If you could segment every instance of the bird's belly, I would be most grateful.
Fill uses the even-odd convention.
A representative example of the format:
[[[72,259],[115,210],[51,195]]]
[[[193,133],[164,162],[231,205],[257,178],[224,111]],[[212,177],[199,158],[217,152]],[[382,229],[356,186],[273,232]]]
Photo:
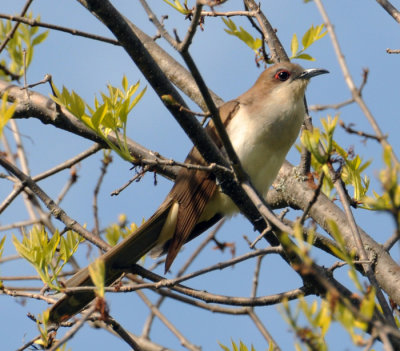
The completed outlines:
[[[275,178],[284,160],[286,154],[285,152],[281,153],[272,152],[264,145],[257,145],[247,145],[240,149],[235,149],[238,155],[244,169],[249,176],[252,184],[260,194],[264,197]],[[200,219],[200,222],[209,220],[217,213],[227,216],[232,216],[238,212],[238,208],[230,198],[230,197],[223,193],[219,186],[218,189],[206,206]]]
[[[304,114],[304,104],[302,99],[298,108],[288,110],[281,114],[275,119],[268,118],[262,113],[251,118],[245,108],[241,107],[234,119],[228,125],[227,131],[233,146],[239,159],[244,169],[249,176],[252,183],[261,196],[265,197],[269,188],[274,180],[290,148],[296,139],[300,129]],[[201,217],[200,221],[210,219],[217,213],[228,216],[238,212],[237,208],[230,198],[219,189],[206,206]]]

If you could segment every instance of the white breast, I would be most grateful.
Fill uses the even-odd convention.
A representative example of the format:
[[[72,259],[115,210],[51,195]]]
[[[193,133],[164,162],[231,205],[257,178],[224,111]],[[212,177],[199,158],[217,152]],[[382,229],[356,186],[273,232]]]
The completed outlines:
[[[297,137],[305,114],[305,111],[303,99],[297,99],[297,104],[286,100],[280,103],[272,105],[267,102],[258,115],[250,114],[246,106],[241,105],[240,109],[229,124],[227,130],[233,146],[244,168],[258,192],[264,197],[275,178],[287,154]],[[216,213],[222,213],[229,216],[238,210],[228,196],[218,192],[209,203],[206,207],[200,221],[210,219]]]

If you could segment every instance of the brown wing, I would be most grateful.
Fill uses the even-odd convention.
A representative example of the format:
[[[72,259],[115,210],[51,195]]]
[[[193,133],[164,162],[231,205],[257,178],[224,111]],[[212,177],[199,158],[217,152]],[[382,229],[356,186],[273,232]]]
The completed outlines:
[[[169,195],[174,200],[178,202],[179,206],[175,232],[171,240],[168,244],[168,251],[165,266],[165,271],[168,271],[172,263],[183,244],[187,242],[195,227],[199,228],[198,221],[206,205],[217,189],[215,177],[211,172],[182,168],[178,175],[174,186]],[[220,108],[221,119],[226,126],[237,111],[239,106],[238,101],[230,101]],[[185,160],[186,163],[202,165],[207,164],[196,148],[193,148]],[[211,121],[205,129],[216,142],[218,147],[222,147],[215,130],[213,123]],[[209,226],[204,226],[205,231]],[[200,234],[196,232],[196,236]]]
[[[208,201],[212,196],[216,189],[215,177],[211,172],[196,170],[185,169],[180,171],[177,177],[176,182],[169,195],[173,200],[178,202],[179,205],[175,232],[169,244],[165,267],[165,271],[168,271],[172,263],[183,244],[186,242],[192,230],[198,221]],[[184,162],[188,163],[202,165],[206,164],[197,149],[194,147]]]

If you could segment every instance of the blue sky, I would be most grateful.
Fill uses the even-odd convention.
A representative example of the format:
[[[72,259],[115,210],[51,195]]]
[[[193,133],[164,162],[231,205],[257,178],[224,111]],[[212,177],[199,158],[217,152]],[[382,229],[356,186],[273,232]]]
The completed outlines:
[[[399,151],[399,90],[396,84],[399,77],[398,56],[386,54],[386,48],[395,48],[399,41],[398,24],[374,1],[338,0],[324,4],[331,18],[351,73],[357,85],[361,82],[362,68],[370,68],[369,81],[362,95],[395,149]],[[51,32],[47,40],[37,48],[28,76],[29,84],[41,80],[46,73],[50,73],[59,89],[63,85],[74,90],[91,103],[95,95],[105,90],[107,82],[119,86],[124,73],[132,84],[139,79],[143,88],[147,83],[121,48],[62,33]],[[252,85],[263,69],[255,67],[253,52],[235,38],[226,34],[220,18],[206,18],[204,31],[197,31],[191,51],[209,87],[226,101],[239,95]],[[264,340],[247,317],[219,315],[167,301],[161,309],[193,344],[203,346],[203,350],[219,350],[218,341],[228,345],[231,339],[254,345],[257,351],[266,349]],[[126,182],[132,175],[130,165],[118,159],[115,155],[99,197],[101,226],[116,222],[120,213],[125,213],[130,221],[138,223],[151,215],[171,187],[171,183],[158,176],[158,185],[154,187],[152,175],[148,175],[139,183],[134,184],[117,197],[109,197],[111,192]],[[170,158],[182,160],[191,147],[189,140],[149,88],[147,93],[132,113],[128,134],[135,141]],[[89,147],[91,143],[44,125],[36,120],[19,121],[33,176],[73,156]],[[310,105],[337,103],[350,97],[328,35],[310,48],[309,52],[317,62],[297,61],[305,67],[324,67],[332,73],[314,79],[308,89],[307,98]],[[291,0],[262,2],[262,9],[278,32],[278,36],[288,51],[293,32],[300,37],[312,24],[319,25],[322,20],[314,4]],[[75,0],[36,0],[30,9],[44,21],[110,37],[111,33]],[[29,312],[38,313],[46,307],[43,303],[30,302],[24,305],[9,297],[2,296],[0,302],[0,330],[10,330],[0,343],[5,350],[14,350],[37,334],[36,326],[24,316]],[[79,180],[62,204],[69,215],[90,228],[93,224],[92,207],[92,192],[99,173],[101,154],[82,163],[79,168]],[[188,282],[190,286],[216,293],[244,296],[250,294],[253,261]],[[139,334],[149,311],[133,293],[117,296],[109,295],[112,314],[128,329]],[[264,259],[259,295],[267,295],[300,286],[301,281],[273,256]],[[381,165],[381,147],[376,143],[351,136],[339,130],[335,137],[345,149],[351,146],[366,160],[374,160],[368,171],[372,190],[381,191],[376,179]],[[129,349],[126,345],[110,334],[86,327],[68,345],[74,350],[91,348],[122,350]],[[283,350],[293,349],[293,335],[274,306],[256,310],[260,317]],[[252,228],[240,215],[228,221],[218,236],[220,240],[236,242],[238,254],[246,252],[247,247],[241,236],[255,237]],[[380,242],[392,234],[392,224],[387,216],[356,211],[357,218],[364,229]],[[156,31],[137,2],[121,0],[112,2],[121,12],[152,36]],[[158,15],[170,14],[165,26],[170,30],[176,28],[182,37],[189,23],[177,14],[162,1],[149,1]],[[347,124],[353,122],[358,130],[373,132],[357,105],[351,105],[341,110],[340,117]],[[175,337],[157,320],[151,335],[152,339],[176,350],[183,349]],[[191,270],[231,258],[229,252],[219,253],[210,245],[193,265]],[[27,218],[22,202],[18,202],[7,210],[0,219],[0,225]],[[68,171],[40,184],[50,196],[56,197],[68,177]],[[340,327],[334,327],[333,332],[327,338],[333,349],[354,349],[345,333],[339,333]],[[0,275],[35,274],[27,264],[11,263],[0,266]],[[202,239],[190,244],[178,257],[173,267],[175,273]],[[15,0],[2,4],[2,13],[17,14],[25,1]],[[241,1],[231,0],[218,10],[242,9]],[[245,18],[235,18],[234,22],[256,35]],[[314,124],[319,127],[319,119],[336,111],[327,111],[320,113],[312,113]],[[291,151],[288,158],[296,164],[300,158],[296,151]],[[9,232],[5,256],[13,253]],[[315,254],[319,263],[329,265],[334,260],[323,260],[316,250]],[[2,200],[11,188],[2,185],[0,193]],[[46,95],[50,93],[47,86],[40,86],[36,90]],[[79,252],[80,261],[85,262],[86,247]],[[168,45],[159,40],[162,46],[173,53]],[[153,301],[155,295],[146,292]]]

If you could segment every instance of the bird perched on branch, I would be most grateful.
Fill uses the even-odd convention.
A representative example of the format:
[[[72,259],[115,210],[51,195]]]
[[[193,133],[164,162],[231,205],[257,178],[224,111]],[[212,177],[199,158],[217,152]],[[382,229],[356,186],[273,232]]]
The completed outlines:
[[[280,63],[271,66],[263,72],[252,87],[239,97],[222,105],[219,109],[220,116],[235,151],[243,167],[257,191],[264,197],[274,180],[289,150],[298,136],[305,114],[304,93],[311,77],[329,72],[323,69],[304,69],[299,65],[291,63]],[[102,256],[105,266],[105,284],[110,285],[121,276],[123,268],[135,263],[148,252],[167,254],[165,268],[167,272],[181,248],[185,243],[200,234],[223,217],[239,211],[232,200],[222,192],[213,173],[205,170],[181,168],[172,189],[155,213],[137,230]],[[85,291],[62,297],[50,310],[50,321],[55,322],[66,320],[84,308],[95,296],[94,292]],[[66,287],[72,287],[93,285],[87,268],[83,268],[66,282]],[[195,146],[186,158],[185,163],[207,165]],[[223,147],[212,122],[205,128],[219,148]]]

